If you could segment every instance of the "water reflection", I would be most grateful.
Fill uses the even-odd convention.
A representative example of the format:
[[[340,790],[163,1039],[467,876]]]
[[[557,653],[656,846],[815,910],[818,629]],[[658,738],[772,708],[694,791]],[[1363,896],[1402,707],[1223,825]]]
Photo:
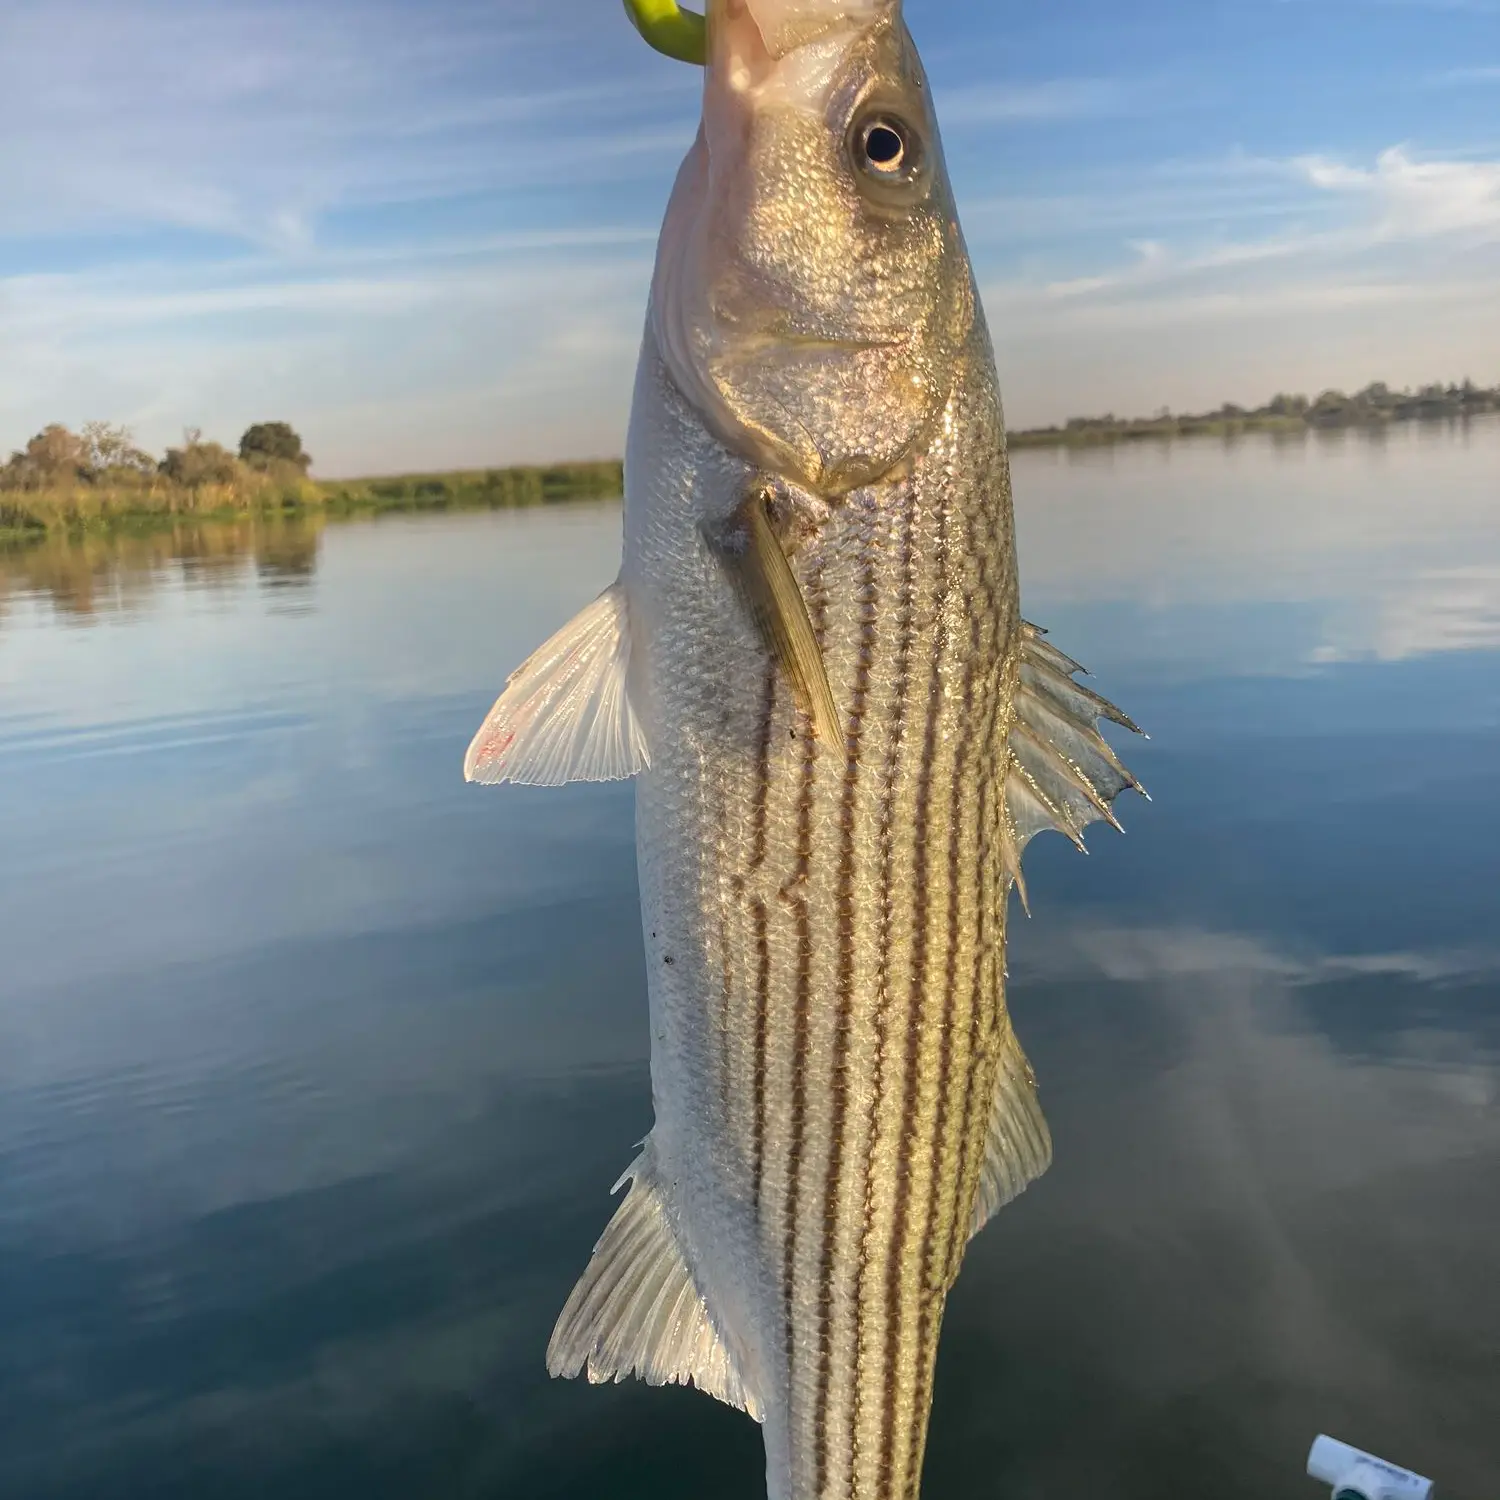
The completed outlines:
[[[142,607],[157,589],[180,586],[227,591],[242,585],[250,569],[266,587],[303,589],[316,573],[323,519],[269,517],[252,521],[182,521],[132,532],[48,534],[39,539],[0,545],[0,623],[8,602],[19,596],[48,603],[57,613],[80,621]]]
[[[1495,526],[1493,474],[1485,457],[1500,453],[1500,415],[1363,427],[1229,433],[1216,437],[1026,450],[1014,456],[1025,582],[1029,597],[1068,602],[1126,599],[1159,607],[1243,598],[1256,602],[1368,601],[1387,585],[1417,591],[1440,614],[1456,605],[1480,623],[1479,645],[1491,644],[1495,617],[1494,568],[1477,566],[1482,558],[1500,566],[1500,530]],[[325,521],[320,517],[269,517],[253,522],[185,522],[136,534],[91,534],[0,546],[0,609],[9,595],[42,596],[67,614],[83,619],[140,604],[159,587],[232,588],[250,567],[266,586],[300,587],[316,573]]]
[[[461,749],[510,668],[613,576],[619,510],[588,507],[299,529],[211,528],[4,555],[0,580],[0,953],[0,1494],[32,1500],[197,1496],[761,1497],[759,1434],[695,1392],[549,1383],[540,1365],[551,1321],[609,1214],[608,1190],[650,1120],[629,788],[479,792],[459,782]],[[1035,919],[1015,924],[1013,998],[1057,1140],[1056,1166],[975,1245],[946,1324],[928,1474],[933,1497],[1295,1493],[1311,1435],[1326,1428],[1438,1477],[1453,1500],[1490,1493],[1500,1372],[1500,948],[1494,936],[1500,813],[1489,789],[1500,752],[1500,534],[1492,511],[1500,425],[1466,432],[1355,434],[1016,457],[1026,606],[1155,736],[1131,755],[1157,800],[1130,809],[1128,840],[1096,831],[1090,860],[1043,839],[1028,853]]]

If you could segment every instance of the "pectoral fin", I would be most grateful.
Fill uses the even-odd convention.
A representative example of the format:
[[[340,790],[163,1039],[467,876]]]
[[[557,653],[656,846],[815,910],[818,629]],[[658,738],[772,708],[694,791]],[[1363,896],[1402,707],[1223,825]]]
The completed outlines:
[[[547,642],[515,672],[468,749],[464,768],[466,780],[491,784],[506,782],[557,786],[569,782],[626,779],[640,771],[649,761],[646,737],[629,699],[628,686],[631,638],[625,585],[618,581]]]
[[[769,519],[765,495],[756,492],[737,510],[735,528],[715,544],[770,654],[786,674],[801,706],[809,715],[817,737],[833,747],[843,743],[841,716],[828,679],[822,652],[793,569]]]

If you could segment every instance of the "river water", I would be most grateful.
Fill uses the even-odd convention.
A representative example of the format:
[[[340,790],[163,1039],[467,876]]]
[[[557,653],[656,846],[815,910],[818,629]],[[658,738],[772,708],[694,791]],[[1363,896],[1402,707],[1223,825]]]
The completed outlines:
[[[464,746],[511,668],[614,575],[620,512],[609,505],[304,528],[231,527],[0,554],[0,1495],[18,1500],[556,1497],[755,1500],[764,1494],[758,1431],[697,1392],[548,1382],[541,1364],[549,1327],[611,1209],[607,1191],[651,1121],[629,787],[470,789],[459,773]],[[1012,1004],[1057,1138],[1054,1169],[975,1242],[945,1322],[925,1492],[934,1500],[1313,1496],[1301,1466],[1321,1430],[1437,1477],[1451,1500],[1495,1495],[1500,1435],[1500,422],[1016,456],[1024,606],[1153,736],[1128,754],[1156,800],[1125,802],[1126,838],[1096,826],[1088,860],[1052,838],[1027,854],[1034,919],[1013,923]]]

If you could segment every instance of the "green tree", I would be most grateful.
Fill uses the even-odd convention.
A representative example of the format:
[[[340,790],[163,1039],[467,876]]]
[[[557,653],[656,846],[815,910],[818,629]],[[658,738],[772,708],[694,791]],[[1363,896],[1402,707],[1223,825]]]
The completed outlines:
[[[0,485],[7,489],[46,490],[75,484],[84,474],[84,451],[81,439],[60,424],[51,424],[30,440],[24,450],[14,453],[4,469]]]
[[[1314,425],[1336,425],[1348,421],[1354,409],[1354,402],[1344,392],[1330,388],[1321,393],[1307,411],[1307,420]]]
[[[133,435],[128,428],[101,421],[84,423],[80,436],[83,469],[91,482],[132,482],[146,478],[157,471],[157,463],[151,456],[135,446]]]
[[[239,457],[247,466],[259,470],[269,470],[274,465],[292,465],[304,475],[310,466],[312,459],[304,450],[301,438],[290,425],[284,422],[267,422],[251,425],[242,436],[239,446]]]
[[[160,466],[160,472],[175,484],[194,489],[211,485],[232,485],[242,477],[242,470],[235,456],[218,443],[203,441],[200,429],[190,429],[185,433],[184,444],[181,448],[169,448]]]

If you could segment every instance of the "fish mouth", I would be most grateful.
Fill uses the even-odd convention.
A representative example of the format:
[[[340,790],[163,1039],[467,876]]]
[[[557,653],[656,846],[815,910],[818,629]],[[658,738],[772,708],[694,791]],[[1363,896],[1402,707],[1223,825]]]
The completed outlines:
[[[735,354],[760,354],[775,350],[789,351],[800,354],[834,354],[896,351],[906,348],[906,340],[840,337],[812,334],[757,332],[735,339]]]
[[[799,48],[821,41],[831,33],[862,28],[872,22],[882,11],[892,8],[893,0],[839,0],[835,5],[826,0],[708,0],[710,38],[721,42],[721,60],[757,72]]]
[[[869,334],[861,335],[809,324],[778,313],[765,313],[747,318],[728,317],[722,309],[717,320],[721,331],[720,343],[723,353],[731,358],[741,355],[761,355],[779,350],[800,354],[848,354],[899,351],[909,347],[910,335]]]

